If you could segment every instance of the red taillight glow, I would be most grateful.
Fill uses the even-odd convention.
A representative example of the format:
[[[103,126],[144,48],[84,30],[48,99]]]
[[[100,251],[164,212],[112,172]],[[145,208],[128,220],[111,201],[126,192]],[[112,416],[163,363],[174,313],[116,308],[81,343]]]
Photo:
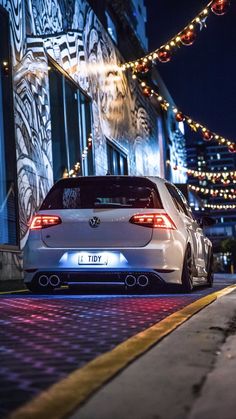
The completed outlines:
[[[146,227],[164,229],[169,229],[173,230],[177,228],[176,227],[174,223],[170,217],[166,213],[160,214],[162,213],[158,214],[138,214],[131,217],[130,221],[131,223]]]
[[[62,222],[60,217],[52,215],[53,216],[45,215],[38,215],[34,216],[30,225],[30,229],[33,230],[37,230],[41,229],[46,228],[60,224]]]

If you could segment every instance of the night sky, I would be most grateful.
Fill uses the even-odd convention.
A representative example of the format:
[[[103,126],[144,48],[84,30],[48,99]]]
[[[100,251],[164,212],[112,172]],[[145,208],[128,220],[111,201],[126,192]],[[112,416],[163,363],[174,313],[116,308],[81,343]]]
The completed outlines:
[[[236,0],[231,0],[231,6],[227,14],[218,17],[211,12],[206,22],[207,28],[197,32],[197,38],[193,46],[183,46],[174,53],[170,63],[158,64],[158,69],[178,108],[216,133],[236,142],[236,11]],[[149,38],[149,50],[153,51],[167,41],[178,32],[204,8],[208,2],[207,0],[145,0],[148,13],[147,33]]]

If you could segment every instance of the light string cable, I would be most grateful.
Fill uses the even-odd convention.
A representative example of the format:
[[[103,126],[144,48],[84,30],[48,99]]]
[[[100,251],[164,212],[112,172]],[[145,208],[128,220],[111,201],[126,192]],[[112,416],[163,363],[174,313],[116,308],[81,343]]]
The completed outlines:
[[[193,44],[196,38],[196,29],[198,25],[201,30],[206,27],[206,20],[211,12],[219,16],[224,15],[227,11],[230,5],[230,0],[212,0],[180,31],[176,35],[171,38],[164,44],[160,47],[155,50],[136,60],[129,61],[125,63],[121,64],[122,70],[132,69],[138,72],[148,72],[153,61],[154,63],[158,62],[165,63],[170,61],[174,50],[183,46],[189,46]]]

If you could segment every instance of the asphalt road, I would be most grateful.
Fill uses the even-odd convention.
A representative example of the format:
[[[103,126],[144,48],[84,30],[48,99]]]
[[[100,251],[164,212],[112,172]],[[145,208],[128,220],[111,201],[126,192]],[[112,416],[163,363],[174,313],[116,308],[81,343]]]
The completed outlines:
[[[95,295],[88,292],[81,295],[72,292],[66,289],[58,290],[52,295],[33,295],[26,291],[0,295],[1,324],[0,335],[0,417],[4,418],[11,412],[28,402],[43,391],[100,355],[109,351],[136,334],[143,331],[186,306],[208,294],[233,284],[233,279],[216,279],[213,288],[197,288],[190,294],[169,293],[165,294],[135,295],[120,293],[112,294],[110,289],[106,294],[100,292]]]

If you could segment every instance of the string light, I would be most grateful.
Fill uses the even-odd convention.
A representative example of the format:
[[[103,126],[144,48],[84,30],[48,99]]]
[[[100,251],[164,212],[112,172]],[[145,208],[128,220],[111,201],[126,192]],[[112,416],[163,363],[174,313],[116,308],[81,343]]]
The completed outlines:
[[[200,180],[202,180],[206,179],[211,182],[214,183],[219,182],[225,185],[228,184],[232,183],[236,183],[236,171],[218,172],[209,172],[197,170],[190,169],[186,167],[177,165],[172,163],[171,163],[168,159],[167,164],[171,165],[174,170],[177,170],[181,172],[185,172],[188,176],[191,176]]]
[[[195,133],[200,132],[202,137],[205,141],[209,142],[213,140],[217,142],[217,143],[221,145],[223,144],[227,146],[229,152],[236,153],[236,143],[233,142],[215,133],[200,123],[194,120],[189,116],[180,111],[176,106],[171,106],[169,102],[158,93],[157,87],[155,91],[149,86],[139,78],[137,79],[141,86],[142,87],[146,86],[143,90],[144,95],[149,97],[154,95],[160,103],[161,108],[166,111],[170,108],[174,114],[175,118],[177,122],[183,122],[187,124]],[[149,93],[151,94],[147,94],[147,90]]]
[[[205,204],[204,207],[205,208],[221,210],[236,209],[236,205],[234,204]]]
[[[208,16],[211,11],[215,14],[219,16],[225,14],[228,9],[229,5],[229,0],[211,0],[204,9],[203,9],[178,33],[170,39],[164,44],[152,52],[142,57],[138,60],[133,61],[129,61],[121,65],[122,70],[130,69],[128,68],[132,67],[135,72],[147,72],[150,68],[149,63],[157,59],[160,62],[164,63],[169,62],[172,56],[173,51],[180,47],[180,45],[192,45],[195,40],[197,28],[201,30],[206,27],[206,20]]]
[[[199,192],[205,195],[210,195],[212,198],[217,197],[222,197],[225,199],[236,199],[236,190],[234,189],[216,189],[206,188],[189,184],[189,189],[195,191],[195,192]]]
[[[76,162],[73,168],[73,169],[70,170],[69,173],[66,173],[65,177],[75,177],[79,175],[81,170],[81,167],[80,162]],[[92,135],[91,132],[87,140],[87,144],[84,148],[82,154],[82,160],[85,160],[87,157],[89,151],[92,147]]]

